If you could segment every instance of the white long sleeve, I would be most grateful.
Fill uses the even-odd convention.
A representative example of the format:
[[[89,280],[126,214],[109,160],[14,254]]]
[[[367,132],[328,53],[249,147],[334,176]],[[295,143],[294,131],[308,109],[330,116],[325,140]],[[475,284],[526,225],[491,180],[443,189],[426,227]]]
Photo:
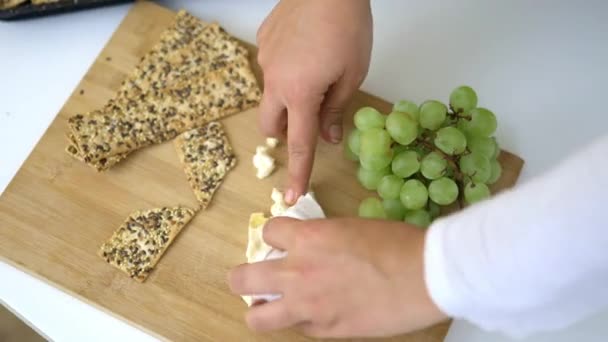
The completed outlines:
[[[487,330],[496,330],[518,337],[539,331],[552,330],[569,325],[608,306],[608,134],[565,161],[545,175],[458,213],[436,221],[427,232],[425,247],[425,278],[431,297],[441,310],[452,317],[465,319]]]

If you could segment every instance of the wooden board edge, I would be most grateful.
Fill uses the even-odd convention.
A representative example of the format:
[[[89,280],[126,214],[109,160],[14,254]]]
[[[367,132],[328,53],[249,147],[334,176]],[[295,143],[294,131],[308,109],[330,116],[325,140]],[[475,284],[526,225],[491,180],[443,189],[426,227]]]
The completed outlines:
[[[132,321],[127,318],[115,313],[101,305],[91,301],[77,293],[72,291],[57,283],[48,279],[34,271],[29,270],[28,268],[24,267],[1,255],[0,256],[0,261],[44,283],[96,309],[116,319],[153,337],[162,341],[169,341],[167,338]]]

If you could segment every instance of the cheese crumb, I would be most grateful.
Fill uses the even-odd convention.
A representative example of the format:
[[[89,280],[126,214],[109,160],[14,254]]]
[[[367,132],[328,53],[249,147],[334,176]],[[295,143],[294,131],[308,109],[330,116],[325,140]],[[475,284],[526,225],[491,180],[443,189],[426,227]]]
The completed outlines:
[[[288,205],[285,203],[284,199],[284,195],[282,192],[275,188],[273,188],[271,196],[273,203],[270,209],[271,214],[273,217],[278,216],[282,214],[288,209]]]
[[[275,159],[271,157],[268,153],[268,147],[264,146],[258,146],[256,149],[256,153],[253,157],[253,164],[257,171],[256,176],[257,178],[262,179],[267,177],[274,171],[275,167]]]
[[[279,142],[279,140],[275,138],[271,137],[267,137],[269,138],[266,138],[266,145],[271,148],[276,148],[278,146]]]

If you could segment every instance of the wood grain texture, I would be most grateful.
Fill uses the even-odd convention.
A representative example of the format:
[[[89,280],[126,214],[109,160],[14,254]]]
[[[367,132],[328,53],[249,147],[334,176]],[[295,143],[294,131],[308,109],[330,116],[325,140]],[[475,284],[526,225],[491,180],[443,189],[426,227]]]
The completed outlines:
[[[222,120],[238,158],[237,166],[227,177],[207,210],[196,216],[175,241],[144,284],[136,283],[95,255],[98,248],[133,210],[180,205],[195,207],[196,201],[170,142],[140,150],[108,172],[98,173],[64,153],[66,121],[70,115],[100,107],[108,100],[140,58],[157,40],[161,31],[171,23],[174,13],[149,2],[137,2],[119,27],[15,177],[0,198],[0,258],[163,339],[179,341],[299,341],[310,340],[293,331],[259,335],[252,334],[242,321],[246,308],[240,297],[230,294],[225,280],[228,269],[245,261],[248,217],[250,213],[268,209],[271,204],[270,195],[272,187],[283,184],[286,174],[286,153],[284,145],[274,151],[279,168],[272,176],[264,180],[257,180],[251,161],[256,146],[265,140],[257,131],[256,108]],[[359,201],[370,193],[357,184],[354,165],[342,157],[342,147],[319,143],[312,181],[318,198],[329,216],[353,216]],[[505,170],[494,191],[514,185],[524,162],[512,154],[502,153],[500,158]],[[445,323],[419,332],[386,340],[401,341],[440,341],[445,335],[449,324]],[[385,112],[391,104],[360,91],[353,100],[345,118],[348,131],[355,108],[370,104]]]

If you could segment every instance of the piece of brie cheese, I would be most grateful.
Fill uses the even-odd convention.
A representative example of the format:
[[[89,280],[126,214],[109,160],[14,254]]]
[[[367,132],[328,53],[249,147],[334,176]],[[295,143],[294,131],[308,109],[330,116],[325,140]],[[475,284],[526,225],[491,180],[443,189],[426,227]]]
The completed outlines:
[[[248,231],[248,241],[246,253],[247,262],[252,263],[264,259],[272,249],[272,247],[265,243],[263,239],[262,232],[263,227],[269,218],[265,217],[264,213],[254,213],[250,215]],[[252,296],[242,296],[243,300],[246,302],[248,306],[251,306],[253,302]]]
[[[246,252],[247,262],[251,263],[264,258],[272,248],[263,241],[262,230],[264,225],[269,218],[265,217],[263,213],[254,213],[250,215],[248,231],[248,243]]]
[[[284,213],[288,208],[288,207],[284,200],[284,193],[275,188],[273,188],[271,196],[273,203],[270,209],[271,214],[273,217],[278,216]]]
[[[255,213],[250,215],[249,226],[249,239],[246,252],[247,262],[251,263],[274,259],[282,258],[286,256],[287,252],[272,247],[265,243],[263,239],[263,227],[269,218],[265,217],[263,213]],[[299,198],[297,202],[291,207],[286,206],[281,192],[274,188],[271,197],[274,203],[273,207],[277,214],[272,216],[281,216],[294,218],[302,220],[312,219],[325,218],[325,214],[311,192]],[[281,296],[274,294],[264,295],[242,296],[245,302],[250,306],[255,302],[260,301],[270,301],[278,298]]]
[[[275,159],[268,154],[268,147],[264,146],[258,146],[256,149],[256,153],[253,157],[253,164],[256,169],[256,178],[262,179],[267,177],[274,171],[275,167]]]

